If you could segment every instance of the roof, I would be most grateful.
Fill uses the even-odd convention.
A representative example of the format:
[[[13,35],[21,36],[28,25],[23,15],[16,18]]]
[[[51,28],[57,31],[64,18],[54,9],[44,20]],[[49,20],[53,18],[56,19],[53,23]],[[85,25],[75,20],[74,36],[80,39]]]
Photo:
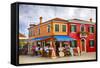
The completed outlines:
[[[68,22],[67,20],[60,18],[56,18],[58,17],[51,19],[42,23],[41,24],[46,24],[49,22],[55,21],[59,21]],[[36,24],[30,24],[30,26],[35,26],[40,25],[40,22],[39,24],[35,25]]]
[[[54,18],[45,22],[42,23],[44,23],[52,21],[58,21],[69,22],[67,20],[60,18],[56,18],[58,17]]]
[[[53,21],[60,21],[68,23],[75,23],[88,24],[95,24],[95,22],[92,22],[79,19],[71,19],[67,20],[60,18],[56,17],[56,18],[51,19],[40,24],[45,24],[46,24]],[[32,26],[36,26],[41,25],[39,24],[37,25],[33,24],[29,24]],[[30,28],[31,28],[31,27],[30,26]]]
[[[31,39],[34,41],[38,41],[45,40],[45,39],[53,37],[56,41],[70,41],[75,40],[69,36],[65,35],[56,35],[52,36],[47,36],[36,38]]]
[[[19,32],[19,37],[26,37],[24,34],[20,33]]]
[[[72,23],[78,23],[89,24],[95,24],[95,22],[92,22],[79,19],[69,19],[68,21]]]

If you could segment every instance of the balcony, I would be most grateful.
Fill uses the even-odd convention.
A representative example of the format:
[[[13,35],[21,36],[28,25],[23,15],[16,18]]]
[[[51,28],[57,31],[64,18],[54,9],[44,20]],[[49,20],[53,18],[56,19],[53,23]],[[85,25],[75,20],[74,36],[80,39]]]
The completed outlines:
[[[82,37],[86,38],[88,34],[88,32],[86,32],[82,31],[81,33],[80,31],[80,38],[84,38]]]

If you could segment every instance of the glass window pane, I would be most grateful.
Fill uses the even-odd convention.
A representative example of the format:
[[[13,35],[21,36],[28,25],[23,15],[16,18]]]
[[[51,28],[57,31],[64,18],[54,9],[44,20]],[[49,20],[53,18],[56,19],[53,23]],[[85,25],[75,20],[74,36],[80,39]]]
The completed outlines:
[[[94,27],[92,25],[90,28],[90,33],[94,33]]]
[[[66,32],[66,25],[62,25],[62,31],[65,32]]]
[[[76,32],[76,25],[71,25],[71,32]]]
[[[90,40],[90,47],[94,47],[94,40]]]
[[[57,24],[55,24],[55,31],[58,32],[59,32],[59,25]]]
[[[47,30],[47,32],[50,32],[50,25],[48,25]]]
[[[77,47],[77,41],[75,40],[73,41],[71,41],[71,47]]]

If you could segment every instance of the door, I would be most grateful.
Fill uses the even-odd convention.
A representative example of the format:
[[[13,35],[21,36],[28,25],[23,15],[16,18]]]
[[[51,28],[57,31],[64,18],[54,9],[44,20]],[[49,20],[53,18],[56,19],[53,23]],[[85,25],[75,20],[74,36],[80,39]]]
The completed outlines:
[[[59,49],[58,49],[60,46],[60,44],[57,40],[55,44],[56,46],[56,56],[59,56]]]
[[[86,51],[86,47],[85,49],[86,46],[86,42],[85,39],[81,39],[81,51],[84,52]]]

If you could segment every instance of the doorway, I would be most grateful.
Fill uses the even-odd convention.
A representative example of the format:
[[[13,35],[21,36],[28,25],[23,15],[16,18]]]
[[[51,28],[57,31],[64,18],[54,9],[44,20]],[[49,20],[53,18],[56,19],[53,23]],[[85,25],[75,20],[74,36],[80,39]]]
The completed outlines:
[[[60,42],[58,41],[55,42],[56,48],[55,46],[56,50],[56,56],[59,56],[59,52]]]
[[[81,52],[86,52],[86,40],[85,39],[81,39]]]

